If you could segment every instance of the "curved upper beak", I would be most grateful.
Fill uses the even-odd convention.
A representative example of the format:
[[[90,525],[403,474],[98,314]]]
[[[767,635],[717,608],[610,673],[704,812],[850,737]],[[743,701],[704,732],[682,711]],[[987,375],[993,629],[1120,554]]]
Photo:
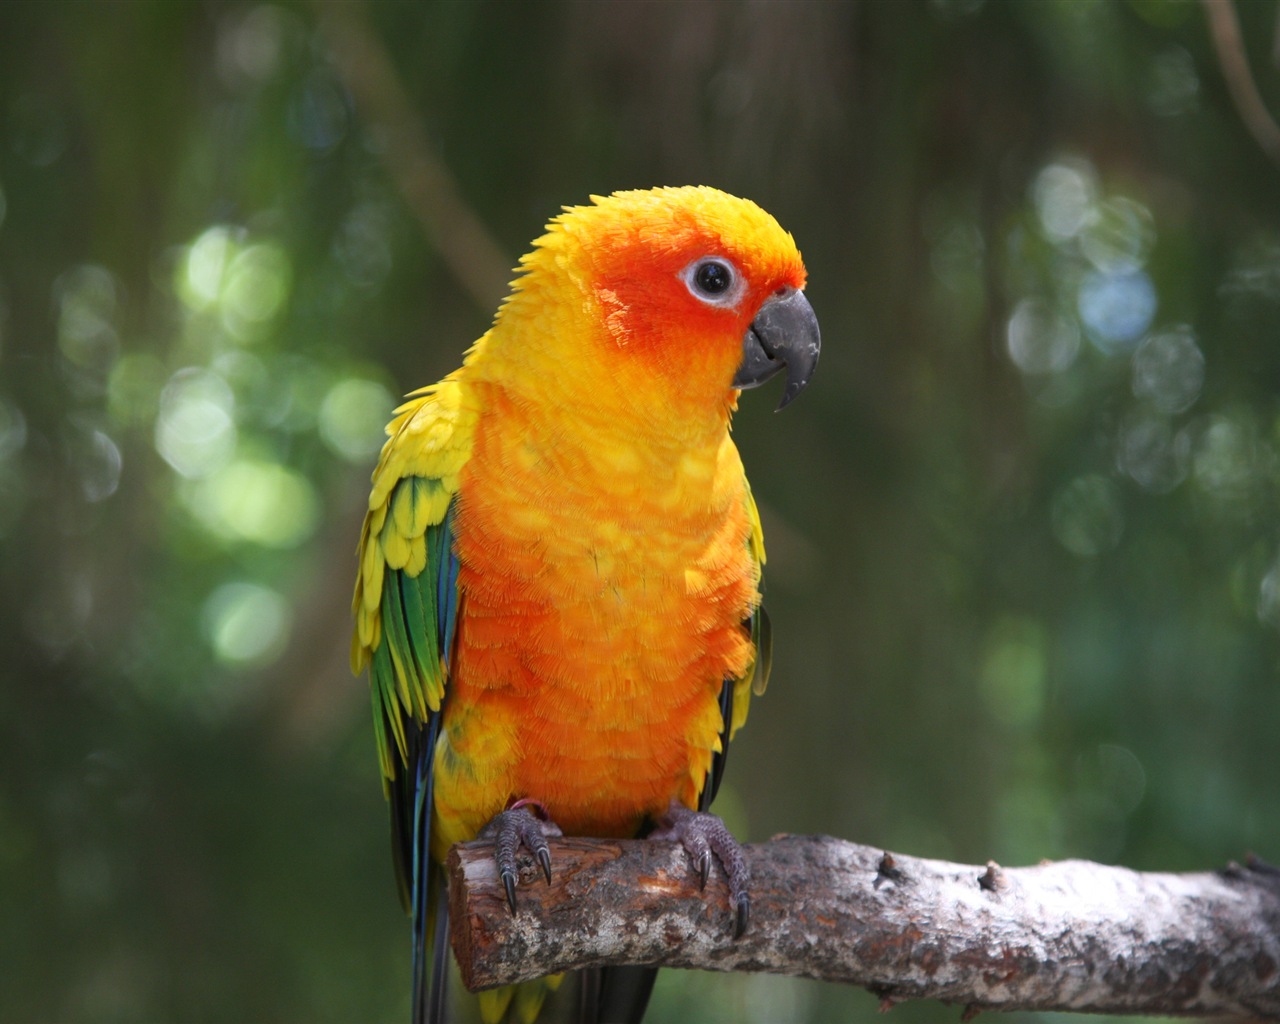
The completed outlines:
[[[743,357],[732,383],[735,388],[746,389],[758,386],[786,368],[786,383],[778,411],[790,403],[807,385],[817,366],[820,350],[820,331],[815,313],[802,292],[793,288],[788,288],[770,297],[761,307],[743,339]]]

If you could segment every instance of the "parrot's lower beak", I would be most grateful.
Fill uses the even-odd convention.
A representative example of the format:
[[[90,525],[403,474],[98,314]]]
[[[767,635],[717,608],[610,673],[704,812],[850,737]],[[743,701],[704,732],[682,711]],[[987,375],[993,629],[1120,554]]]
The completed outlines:
[[[815,313],[802,292],[793,288],[787,288],[769,298],[761,307],[743,339],[743,357],[731,385],[740,389],[754,388],[786,368],[786,385],[778,409],[785,407],[806,387],[817,366],[820,350],[820,331]]]

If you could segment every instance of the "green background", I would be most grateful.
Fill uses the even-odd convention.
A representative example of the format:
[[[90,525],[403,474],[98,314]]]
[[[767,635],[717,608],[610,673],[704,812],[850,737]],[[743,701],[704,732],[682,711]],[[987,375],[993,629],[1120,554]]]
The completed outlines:
[[[719,806],[743,838],[820,831],[915,855],[1008,864],[1074,856],[1160,871],[1211,868],[1251,851],[1280,861],[1280,529],[1280,171],[1249,134],[1229,95],[1201,6],[1189,0],[948,0],[859,3],[392,3],[347,6],[133,1],[0,6],[0,1019],[7,1021],[403,1021],[409,1012],[408,933],[395,896],[365,688],[345,667],[355,543],[369,473],[395,396],[447,373],[491,318],[511,265],[560,205],[619,188],[704,182],[757,200],[793,232],[805,255],[825,349],[813,386],[780,416],[773,388],[744,396],[735,431],[764,516],[776,658],[772,684],[736,744]],[[863,991],[780,978],[663,972],[651,1021],[842,1021],[870,1019],[877,1001]],[[1280,78],[1271,59],[1274,4],[1236,5],[1261,95],[1280,111]],[[957,1008],[908,1003],[890,1020],[952,1021]],[[484,227],[475,246],[457,220],[470,214]]]

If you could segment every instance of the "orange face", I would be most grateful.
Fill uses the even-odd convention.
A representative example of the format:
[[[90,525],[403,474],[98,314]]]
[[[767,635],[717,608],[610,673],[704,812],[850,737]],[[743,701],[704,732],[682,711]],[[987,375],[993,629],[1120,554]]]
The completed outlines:
[[[753,204],[709,189],[667,189],[651,193],[620,193],[573,210],[558,222],[564,236],[551,235],[543,242],[570,258],[569,273],[598,305],[598,320],[607,328],[595,356],[610,364],[616,358],[669,380],[685,393],[727,392],[741,356],[743,338],[764,301],[781,290],[803,288],[806,271],[793,241],[771,216]]]

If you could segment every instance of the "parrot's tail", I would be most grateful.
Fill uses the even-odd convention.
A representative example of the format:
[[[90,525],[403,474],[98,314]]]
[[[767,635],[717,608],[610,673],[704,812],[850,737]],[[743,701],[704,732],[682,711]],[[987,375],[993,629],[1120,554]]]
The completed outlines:
[[[448,898],[445,872],[429,858],[433,778],[430,766],[440,723],[438,713],[429,720],[424,743],[417,733],[411,734],[411,753],[412,775],[405,773],[391,792],[393,845],[397,854],[396,863],[411,919],[412,934],[413,1024],[444,1024],[445,1018],[449,944]]]
[[[413,1024],[444,1024],[446,1019],[449,939],[449,911],[444,872],[437,869],[428,873],[435,876],[429,883],[432,891],[428,902],[435,905],[423,916],[431,918],[432,925],[424,930],[415,925],[413,959]],[[427,964],[427,948],[430,944],[430,968]]]
[[[579,977],[578,1024],[640,1024],[645,1013],[658,972],[657,968],[627,966],[596,968],[581,971]]]

